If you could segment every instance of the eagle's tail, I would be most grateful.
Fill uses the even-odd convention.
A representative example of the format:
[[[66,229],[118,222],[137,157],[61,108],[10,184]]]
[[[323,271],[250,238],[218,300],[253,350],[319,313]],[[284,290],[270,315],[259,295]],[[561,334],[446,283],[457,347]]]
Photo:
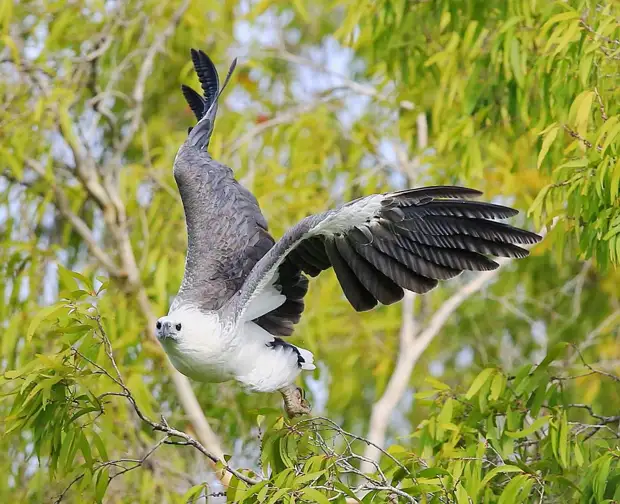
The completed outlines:
[[[303,348],[297,347],[300,355],[303,360],[301,363],[301,369],[310,371],[315,369],[313,354],[309,351]]]
[[[227,85],[236,65],[237,60],[235,58],[230,67],[223,86],[219,89],[219,77],[216,68],[212,61],[203,51],[199,51],[192,49],[191,54],[193,63],[204,93],[204,99],[198,93],[186,86],[182,87],[183,94],[198,120],[198,124],[189,130],[189,136],[188,140],[191,145],[203,149],[207,149],[213,129],[218,107],[218,98]]]

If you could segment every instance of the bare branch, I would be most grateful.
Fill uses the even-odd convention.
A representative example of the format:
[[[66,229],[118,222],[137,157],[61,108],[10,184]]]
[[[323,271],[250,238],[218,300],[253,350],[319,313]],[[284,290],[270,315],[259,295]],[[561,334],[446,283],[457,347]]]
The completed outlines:
[[[166,442],[170,437],[183,439],[184,443],[195,448],[208,458],[213,464],[217,465],[222,464],[224,470],[241,480],[251,485],[256,484],[258,481],[248,477],[228,465],[224,460],[223,455],[216,455],[206,449],[204,445],[184,432],[169,426],[166,420],[162,417],[160,422],[156,422],[148,418],[139,407],[129,388],[126,385],[123,379],[114,357],[111,344],[104,329],[99,316],[92,318],[97,322],[99,335],[101,338],[107,356],[114,370],[115,376],[110,373],[103,367],[87,357],[74,348],[72,350],[73,354],[78,356],[110,379],[123,390],[121,394],[128,400],[138,417],[156,431],[162,432],[166,435],[157,446]]]
[[[617,327],[620,320],[620,309],[616,309],[606,317],[591,331],[585,337],[583,342],[581,342],[578,348],[579,352],[583,351],[592,345],[598,336],[607,329],[610,328]],[[575,357],[579,355],[580,354],[576,354]]]
[[[616,39],[612,39],[599,33],[586,22],[585,17],[580,20],[581,25],[589,32],[596,37],[608,43],[613,45],[620,46],[620,40]]]
[[[585,404],[568,404],[567,407],[575,408],[586,409],[590,415],[600,421],[601,423],[606,424],[620,422],[620,415],[608,416],[601,415],[594,413],[592,406]]]
[[[109,196],[100,182],[96,167],[95,161],[90,154],[86,146],[75,132],[73,124],[69,122],[60,120],[59,125],[60,133],[71,150],[75,161],[75,174],[85,188],[94,200],[105,213],[110,201]]]
[[[105,268],[112,277],[121,278],[125,276],[121,269],[115,263],[112,257],[99,246],[89,226],[77,215],[72,210],[67,196],[58,185],[55,179],[50,180],[45,173],[45,168],[37,161],[33,159],[27,159],[26,163],[31,168],[43,179],[48,181],[52,186],[52,190],[54,191],[56,207],[63,218],[69,222],[84,241],[90,251]]]
[[[494,277],[498,275],[499,269],[479,273],[472,281],[463,286],[447,300],[443,304],[435,313],[428,324],[415,338],[414,343],[404,348],[400,348],[396,367],[381,398],[373,405],[367,438],[377,445],[382,446],[385,441],[385,434],[393,411],[406,391],[413,368],[422,354],[439,333],[450,317],[462,303],[479,290]],[[364,455],[371,460],[378,460],[379,452],[370,444],[365,451]]]
[[[591,148],[595,146],[594,145],[588,140],[582,136],[576,131],[572,129],[566,125],[564,125],[564,128],[567,133],[572,137],[578,140],[584,144],[587,148]],[[602,147],[598,145],[596,145],[595,147],[597,151],[601,152],[602,151]]]
[[[597,87],[595,87],[594,90],[597,100],[598,101],[601,114],[601,119],[602,117],[603,122],[606,122],[608,120],[608,116],[605,109],[602,99],[600,95]]]
[[[130,125],[120,141],[114,147],[114,160],[111,162],[120,162],[120,159],[132,141],[140,125],[142,118],[142,114],[146,83],[154,64],[155,56],[164,49],[164,46],[169,37],[173,34],[175,29],[189,5],[189,0],[184,0],[173,15],[169,24],[162,32],[158,34],[146,53],[135,84],[132,96],[134,103],[134,108]]]
[[[579,358],[585,367],[594,373],[607,377],[611,379],[616,382],[620,382],[620,377],[608,372],[596,369],[591,366],[585,359],[581,351],[577,346],[573,344],[572,346],[575,350]]]

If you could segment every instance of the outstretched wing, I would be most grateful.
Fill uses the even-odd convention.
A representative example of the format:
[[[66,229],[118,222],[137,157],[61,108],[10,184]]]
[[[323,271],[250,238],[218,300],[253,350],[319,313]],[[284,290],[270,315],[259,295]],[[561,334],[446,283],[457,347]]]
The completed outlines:
[[[323,270],[333,267],[345,295],[353,307],[359,311],[369,310],[379,303],[390,304],[401,299],[406,289],[422,294],[434,288],[439,281],[457,276],[464,270],[490,270],[499,266],[486,255],[522,258],[529,252],[517,245],[537,243],[541,236],[490,219],[505,219],[517,214],[516,210],[503,206],[460,199],[481,195],[477,190],[448,186],[422,188],[365,197],[326,212],[305,218],[285,234],[253,268],[239,293],[230,301],[231,307],[238,317],[253,317],[269,310],[286,298],[285,293],[279,292],[278,283],[285,281],[292,263],[299,270],[315,277]],[[299,319],[290,318],[289,327]]]
[[[205,97],[188,87],[182,86],[183,94],[198,120],[198,124],[190,130],[188,139],[179,151],[175,160],[174,174],[184,206],[188,233],[188,249],[184,277],[173,307],[185,303],[190,303],[204,310],[217,310],[241,288],[246,277],[257,262],[274,244],[255,197],[235,180],[231,169],[216,161],[206,152],[217,112],[217,100],[220,92],[218,73],[211,59],[203,52],[192,49],[191,56]],[[274,335],[287,331],[281,324],[292,316],[299,318],[303,309],[303,299],[308,287],[307,277],[286,261],[280,266],[287,273],[277,287],[286,297],[286,301],[276,309],[255,319],[259,325]],[[234,59],[224,83],[225,87],[235,67]]]
[[[204,310],[217,310],[241,288],[247,276],[258,261],[275,243],[268,231],[267,223],[254,196],[234,179],[232,169],[212,159],[207,152],[186,143],[180,150],[175,161],[174,174],[184,207],[188,236],[188,247],[184,277],[175,304],[190,303]],[[271,333],[278,331],[278,320],[283,309],[292,314],[303,312],[303,298],[307,290],[307,280],[300,272],[286,262],[281,267],[288,273],[279,284],[279,288],[288,296],[288,302],[256,322]]]

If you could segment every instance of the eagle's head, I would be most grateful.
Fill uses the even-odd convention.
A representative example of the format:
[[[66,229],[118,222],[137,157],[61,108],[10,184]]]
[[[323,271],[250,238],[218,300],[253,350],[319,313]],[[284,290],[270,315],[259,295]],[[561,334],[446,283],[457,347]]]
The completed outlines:
[[[182,337],[183,327],[183,322],[170,315],[166,315],[157,320],[156,325],[156,335],[159,340],[163,341],[169,338],[173,340],[178,341]]]

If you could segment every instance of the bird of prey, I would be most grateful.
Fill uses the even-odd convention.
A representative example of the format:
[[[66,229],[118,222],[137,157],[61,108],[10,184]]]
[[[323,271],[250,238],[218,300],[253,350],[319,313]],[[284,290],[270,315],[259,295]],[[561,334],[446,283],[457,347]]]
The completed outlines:
[[[268,231],[267,223],[253,194],[236,181],[230,168],[212,158],[207,149],[216,117],[218,99],[235,69],[235,59],[221,88],[216,68],[205,52],[192,50],[191,55],[204,95],[184,85],[181,90],[198,121],[176,155],[173,171],[184,208],[189,240],[183,282],[167,314],[156,322],[156,334],[174,366],[182,373],[198,381],[220,382],[234,379],[253,392],[281,392],[288,416],[307,414],[311,410],[301,389],[293,384],[302,370],[314,370],[313,354],[282,339],[291,335],[303,312],[309,277],[332,267],[345,296],[355,310],[363,311],[400,301],[406,289],[423,295],[442,281],[455,277],[465,270],[491,270],[499,265],[487,256],[522,258],[529,254],[522,246],[537,243],[541,236],[497,221],[519,213],[510,207],[469,200],[481,194],[478,190],[455,186],[422,187],[366,196],[329,210],[306,217],[275,241]]]

